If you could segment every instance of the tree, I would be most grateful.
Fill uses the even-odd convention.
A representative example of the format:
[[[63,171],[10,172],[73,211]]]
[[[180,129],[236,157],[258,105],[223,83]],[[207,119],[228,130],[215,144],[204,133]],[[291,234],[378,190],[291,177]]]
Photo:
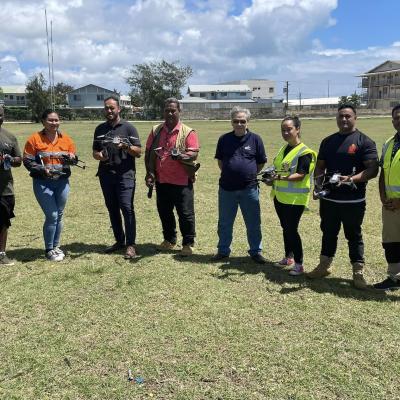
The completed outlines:
[[[68,105],[68,101],[67,96],[68,93],[74,90],[74,88],[70,85],[66,84],[62,82],[58,82],[54,87],[54,96],[55,106],[64,106]]]
[[[361,104],[361,95],[356,94],[358,93],[354,93],[350,96],[341,96],[338,103],[338,106],[345,105],[351,105],[355,108],[358,108]]]
[[[32,118],[35,122],[39,122],[42,114],[45,109],[50,108],[51,104],[49,92],[46,86],[46,81],[42,74],[43,73],[38,73],[30,78],[30,79],[27,83],[26,90],[26,94],[28,106],[32,113]]]
[[[182,88],[186,83],[187,79],[192,75],[192,68],[189,66],[181,66],[176,62],[169,63],[164,60],[158,62],[135,64],[130,71],[130,75],[126,80],[132,89],[130,93],[133,106],[142,106],[148,111],[155,116],[161,116],[165,99],[171,97],[175,97],[179,99],[182,97],[180,92]]]

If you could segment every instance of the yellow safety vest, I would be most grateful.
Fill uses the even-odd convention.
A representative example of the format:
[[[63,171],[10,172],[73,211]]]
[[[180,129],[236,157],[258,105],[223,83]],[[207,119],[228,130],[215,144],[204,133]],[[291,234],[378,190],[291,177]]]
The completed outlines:
[[[284,180],[274,180],[270,198],[276,197],[279,202],[291,205],[302,205],[307,206],[309,201],[310,194],[311,178],[316,162],[316,153],[305,145],[301,143],[295,147],[284,157],[284,151],[287,145],[282,146],[274,160],[273,164],[277,171],[287,171],[287,175],[290,175],[296,172],[299,157],[309,154],[311,154],[312,158],[309,171],[301,181],[292,182]],[[286,175],[286,173],[278,172],[282,175]]]
[[[400,151],[399,149],[391,161],[391,159],[394,143],[394,136],[386,141],[383,147],[381,160],[384,173],[385,193],[388,198],[400,198]]]

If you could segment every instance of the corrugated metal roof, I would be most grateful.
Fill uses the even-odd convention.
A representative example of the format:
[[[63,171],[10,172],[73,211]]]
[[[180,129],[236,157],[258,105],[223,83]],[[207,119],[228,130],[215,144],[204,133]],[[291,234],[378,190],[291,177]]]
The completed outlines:
[[[246,85],[221,85],[216,84],[212,85],[189,85],[188,90],[190,92],[251,92],[251,89]]]
[[[3,91],[3,93],[8,94],[8,93],[15,94],[25,94],[26,92],[26,86],[18,85],[20,86],[0,86]]]

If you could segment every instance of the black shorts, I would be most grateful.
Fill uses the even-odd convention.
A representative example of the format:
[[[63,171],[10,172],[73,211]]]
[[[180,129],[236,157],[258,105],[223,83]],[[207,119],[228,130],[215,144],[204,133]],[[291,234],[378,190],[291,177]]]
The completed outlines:
[[[14,214],[15,198],[12,194],[11,196],[0,196],[0,229],[3,229],[3,226],[7,228],[11,226],[11,222],[10,220],[15,216]]]

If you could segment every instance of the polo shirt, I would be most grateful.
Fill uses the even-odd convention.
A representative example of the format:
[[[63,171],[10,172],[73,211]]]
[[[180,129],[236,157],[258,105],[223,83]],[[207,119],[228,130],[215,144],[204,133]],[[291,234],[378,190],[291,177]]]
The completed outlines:
[[[353,132],[348,134],[342,134],[337,132],[325,138],[321,143],[317,159],[325,161],[327,175],[329,176],[335,173],[346,175],[357,174],[365,169],[364,161],[371,160],[379,160],[375,143],[368,136],[357,130]],[[365,195],[367,182],[360,182],[356,184],[356,189],[353,189],[347,185],[332,186],[330,193],[322,200],[325,200],[342,203],[351,203],[365,201]]]
[[[109,138],[117,137],[128,138],[129,142],[134,146],[141,147],[138,131],[133,125],[126,121],[121,119],[114,127],[107,121],[97,126],[95,130],[92,148],[95,151],[101,151],[106,148],[108,156],[108,160],[99,162],[97,176],[108,174],[117,175],[124,178],[134,178],[135,174],[135,158],[122,149],[118,149],[110,143],[106,144],[103,144],[103,139],[98,137],[106,135]]]
[[[156,169],[156,178],[157,182],[185,186],[189,184],[189,178],[186,170],[179,160],[173,160],[171,157],[171,150],[176,147],[176,142],[181,125],[181,121],[169,132],[165,123],[160,132],[159,145],[160,150],[157,150]],[[185,143],[187,149],[199,149],[199,143],[197,134],[195,131],[191,131],[187,137]],[[151,131],[146,143],[146,150],[150,150],[154,139],[153,133]]]
[[[43,166],[61,170],[66,174],[61,177],[64,178],[68,178],[71,173],[70,166],[64,164],[62,160],[58,158],[52,158],[52,156],[58,156],[71,153],[76,154],[76,148],[71,138],[65,132],[59,132],[57,137],[54,143],[51,142],[45,134],[44,131],[40,131],[33,134],[28,138],[24,148],[24,164],[30,171],[30,175],[33,177],[37,177],[44,178],[43,171]]]
[[[16,137],[12,134],[0,126],[0,152],[4,154],[8,154],[14,157],[21,157],[21,153]],[[5,171],[3,162],[0,167],[0,196],[10,196],[14,195],[13,184],[13,179],[11,169]]]
[[[215,158],[222,162],[221,176],[219,182],[221,188],[228,191],[242,190],[257,185],[257,164],[263,164],[267,162],[267,158],[263,142],[260,136],[249,131],[243,136],[237,136],[232,131],[221,136],[218,141],[216,151]]]

